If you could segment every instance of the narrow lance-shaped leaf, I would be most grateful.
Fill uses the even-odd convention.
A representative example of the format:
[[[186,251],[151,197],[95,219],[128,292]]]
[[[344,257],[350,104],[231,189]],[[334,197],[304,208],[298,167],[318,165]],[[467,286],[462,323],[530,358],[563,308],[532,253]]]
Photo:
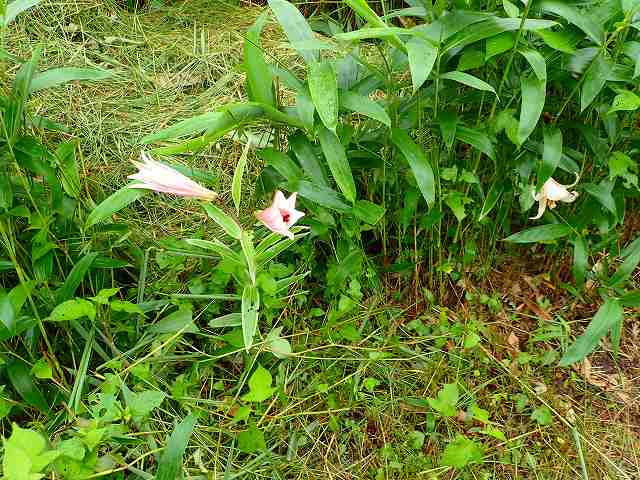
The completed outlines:
[[[41,0],[15,0],[11,2],[7,2],[6,0],[4,1],[6,9],[4,16],[0,16],[0,23],[5,27],[7,26],[21,13],[32,7],[37,5],[43,1]]]
[[[247,162],[248,155],[248,151],[251,143],[247,142],[244,148],[240,158],[234,172],[232,183],[232,197],[236,210],[239,215],[240,207],[241,193],[242,181]]]
[[[588,11],[581,11],[569,2],[565,0],[545,0],[536,3],[536,7],[549,11],[563,18],[569,22],[575,25],[583,31],[593,40],[600,45],[604,42],[604,31],[601,25],[594,19],[590,16]]]
[[[242,249],[245,259],[249,276],[253,284],[255,284],[256,278],[256,256],[250,232],[243,231],[240,240],[241,245]]]
[[[260,35],[265,23],[267,19],[267,12],[265,11],[258,17],[254,23],[247,31],[243,49],[244,57],[244,64],[252,100],[274,107],[276,106],[271,72],[269,67],[265,60],[263,51],[261,47]]]
[[[428,78],[432,70],[438,55],[438,51],[437,47],[427,40],[420,37],[412,37],[407,43],[407,49],[413,88],[414,93],[421,87]]]
[[[94,81],[106,79],[112,77],[113,73],[109,71],[86,68],[61,67],[34,74],[29,90],[30,94],[43,89],[46,89],[73,81],[84,80],[94,80]]]
[[[379,121],[389,127],[391,126],[391,119],[383,107],[369,98],[347,90],[340,95],[340,100],[342,107],[353,111]]]
[[[307,65],[317,61],[319,56],[319,51],[311,46],[308,46],[315,38],[314,34],[306,20],[296,6],[285,0],[269,0],[268,4],[285,33],[289,41],[294,47],[298,46],[297,51],[304,59]],[[304,44],[306,48],[299,47]]]
[[[479,90],[488,91],[498,96],[494,88],[486,82],[472,75],[463,72],[457,71],[452,71],[440,75],[440,79],[447,79],[452,80]]]
[[[544,144],[542,161],[538,172],[537,185],[537,190],[540,190],[544,184],[554,173],[560,162],[562,155],[562,133],[560,129],[553,127],[548,127],[544,129]]]
[[[581,111],[584,111],[595,99],[602,90],[607,80],[609,73],[614,68],[610,60],[601,54],[598,54],[585,74],[581,92]]]
[[[424,151],[411,139],[406,131],[401,129],[392,129],[391,139],[394,144],[400,151],[407,161],[413,173],[419,188],[429,207],[431,207],[435,202],[436,191],[433,170],[425,155]]]
[[[352,203],[356,201],[356,189],[355,184],[345,150],[338,137],[332,132],[325,128],[319,131],[319,140],[328,165],[333,177],[344,196]]]
[[[108,197],[92,210],[85,222],[85,228],[89,228],[105,220],[134,201],[143,197],[149,191],[140,189],[133,189],[126,186],[121,188]]]
[[[524,77],[521,81],[521,93],[522,91],[521,110],[518,131],[518,140],[520,144],[524,143],[535,129],[544,107],[546,96],[546,81],[540,80],[534,76]]]
[[[572,231],[570,226],[562,224],[548,224],[530,228],[519,232],[508,237],[503,241],[514,243],[532,243],[555,240],[569,235]]]
[[[530,65],[536,76],[540,81],[547,81],[547,72],[546,63],[544,58],[538,51],[530,49],[526,49],[519,52],[523,55]]]
[[[166,447],[160,459],[157,473],[155,477],[156,480],[174,480],[181,477],[183,462],[183,456],[196,422],[196,418],[192,413],[176,426],[174,430],[168,438]]]
[[[336,73],[331,63],[326,61],[319,63],[314,63],[309,66],[308,84],[312,100],[323,124],[331,131],[335,132],[338,120],[338,90]]]
[[[573,271],[573,272],[577,287],[580,288],[584,285],[586,273],[588,266],[588,248],[586,240],[583,236],[578,236],[574,241]]]
[[[241,238],[242,231],[238,223],[218,207],[210,203],[202,203],[202,205],[209,217],[215,222],[230,236],[238,240]]]
[[[247,352],[249,351],[253,343],[253,338],[257,330],[260,301],[259,293],[256,287],[252,285],[246,285],[243,291],[241,311],[242,317],[242,325],[244,345]]]
[[[560,361],[559,366],[567,366],[580,361],[587,357],[597,346],[600,340],[619,322],[623,320],[623,308],[617,300],[612,299],[608,299],[600,308],[592,320],[583,334],[569,347]]]
[[[365,0],[345,0],[345,3],[350,7],[362,18],[369,23],[369,26],[375,28],[389,28],[386,24],[371,8]],[[389,38],[389,42],[394,46],[402,51],[406,50],[404,45],[397,36],[394,35]]]

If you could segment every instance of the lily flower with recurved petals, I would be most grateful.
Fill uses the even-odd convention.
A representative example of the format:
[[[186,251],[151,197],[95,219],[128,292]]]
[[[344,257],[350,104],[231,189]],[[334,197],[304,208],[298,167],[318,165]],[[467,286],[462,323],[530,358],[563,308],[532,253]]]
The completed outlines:
[[[577,191],[568,191],[578,183],[579,176],[576,172],[576,181],[570,185],[562,185],[552,178],[549,178],[544,184],[541,191],[538,193],[533,192],[533,197],[539,204],[538,214],[534,217],[530,219],[538,219],[542,217],[548,205],[550,209],[554,209],[557,202],[573,203],[579,195]]]
[[[272,203],[268,208],[256,212],[255,215],[259,221],[263,223],[268,229],[276,233],[286,236],[292,240],[295,236],[289,229],[300,219],[306,214],[295,209],[295,205],[297,196],[297,192],[294,193],[287,199],[281,191],[276,191]]]
[[[197,198],[207,200],[214,200],[218,197],[217,193],[211,191],[174,169],[156,161],[144,152],[141,152],[141,158],[142,162],[132,162],[140,170],[135,174],[128,176],[128,178],[142,182],[129,185],[130,188],[147,189],[159,192],[172,194],[184,197]]]

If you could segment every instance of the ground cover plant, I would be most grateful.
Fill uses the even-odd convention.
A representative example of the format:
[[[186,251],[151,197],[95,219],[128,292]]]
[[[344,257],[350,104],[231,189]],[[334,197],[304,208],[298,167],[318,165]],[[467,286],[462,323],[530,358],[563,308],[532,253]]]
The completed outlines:
[[[0,405],[2,479],[433,478],[635,478],[640,475],[638,318],[640,245],[638,213],[640,2],[629,0],[573,1],[451,1],[309,4],[272,0],[261,6],[211,2],[124,2],[16,0],[0,4]]]

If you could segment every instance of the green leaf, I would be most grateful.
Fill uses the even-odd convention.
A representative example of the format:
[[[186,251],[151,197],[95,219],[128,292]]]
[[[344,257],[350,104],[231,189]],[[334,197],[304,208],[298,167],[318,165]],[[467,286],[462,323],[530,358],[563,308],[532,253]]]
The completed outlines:
[[[582,288],[584,284],[588,265],[588,246],[584,236],[578,236],[574,241],[573,270],[573,274],[578,288]]]
[[[350,210],[350,206],[343,201],[344,199],[335,191],[327,187],[306,181],[303,180],[296,183],[294,190],[296,190],[301,197],[311,201],[323,207],[342,212],[346,212]]]
[[[53,375],[52,368],[44,358],[41,358],[35,363],[31,369],[31,374],[33,374],[36,378],[41,379],[52,379]]]
[[[410,39],[407,43],[407,49],[413,88],[414,93],[421,87],[428,78],[432,70],[438,55],[438,48],[425,39],[416,36]]]
[[[630,188],[634,187],[638,189],[638,174],[637,176],[638,167],[636,163],[628,156],[621,152],[612,152],[612,153],[608,161],[609,173],[609,179],[613,180],[616,178],[622,178],[624,182],[624,188]]]
[[[599,45],[602,45],[605,35],[602,27],[597,20],[592,18],[588,12],[579,9],[564,0],[544,0],[536,4],[537,7],[555,14],[563,18],[578,27]]]
[[[537,178],[537,190],[539,191],[547,180],[553,175],[560,162],[562,155],[562,133],[560,129],[553,127],[544,128],[544,145],[542,161],[539,168]]]
[[[242,316],[242,327],[245,350],[248,352],[253,344],[253,339],[258,328],[258,318],[260,303],[260,297],[257,288],[253,285],[246,285],[243,289],[241,310]]]
[[[3,442],[3,478],[7,480],[36,480],[44,478],[43,470],[60,455],[60,452],[47,449],[47,443],[44,437],[34,430],[22,429],[15,422],[12,426],[12,435]]]
[[[197,333],[199,330],[193,320],[192,309],[190,305],[182,305],[178,310],[168,315],[155,324],[150,326],[147,330],[151,333],[158,334],[163,334],[168,333],[173,334],[180,331],[184,333]]]
[[[321,128],[318,135],[323,153],[333,177],[344,196],[353,204],[356,200],[356,189],[355,184],[345,150],[338,137],[333,132],[326,128]]]
[[[240,240],[242,250],[244,254],[245,259],[249,276],[253,284],[255,284],[256,278],[256,256],[252,240],[252,237],[250,233],[242,230],[242,234]]]
[[[263,451],[267,449],[264,437],[264,433],[253,424],[251,424],[248,429],[239,433],[237,438],[238,440],[238,449],[243,452],[251,454],[259,451]]]
[[[381,220],[385,213],[385,208],[366,200],[358,200],[355,204],[352,210],[353,215],[366,223],[370,225],[376,225]]]
[[[439,113],[438,121],[442,137],[445,144],[448,150],[451,150],[455,139],[457,129],[458,119],[457,115],[452,112],[443,111]]]
[[[261,150],[258,154],[266,163],[268,165],[274,168],[278,173],[284,177],[287,182],[294,182],[302,178],[303,174],[299,166],[293,161],[289,155],[271,148],[266,148]]]
[[[6,364],[6,371],[10,381],[16,391],[24,400],[28,404],[43,413],[49,413],[49,408],[48,404],[42,393],[34,383],[32,379],[29,367],[21,360],[13,359]]]
[[[192,413],[178,424],[168,438],[166,447],[161,456],[155,478],[157,480],[175,480],[182,477],[183,457],[190,437],[193,431],[196,422],[196,418]]]
[[[297,114],[304,126],[308,131],[312,131],[314,125],[315,107],[307,87],[303,86],[297,91],[296,98],[296,104],[295,106]]]
[[[127,406],[129,408],[134,421],[139,422],[148,417],[153,410],[160,407],[166,396],[164,392],[156,390],[150,390],[139,392],[131,392],[125,385],[123,392]]]
[[[507,0],[503,0],[503,7],[508,16],[512,18],[516,18],[520,16],[520,12],[517,6],[512,3],[511,1]]]
[[[491,187],[488,192],[485,201],[483,205],[479,216],[478,221],[481,221],[488,216],[497,203],[500,197],[504,191],[504,183],[496,181]]]
[[[115,312],[121,312],[140,315],[144,315],[144,312],[140,306],[131,302],[127,301],[117,300],[112,300],[109,304],[110,309]]]
[[[247,31],[244,43],[244,64],[247,76],[247,80],[251,94],[251,100],[275,107],[276,105],[274,93],[272,75],[269,67],[265,60],[263,51],[261,46],[260,35],[268,16],[268,12],[264,11]]]
[[[239,216],[240,208],[241,193],[242,181],[247,162],[248,155],[248,151],[250,147],[249,141],[245,146],[242,153],[234,172],[232,183],[232,198],[238,214]]]
[[[296,6],[285,0],[269,0],[268,4],[285,33],[289,41],[294,47],[298,46],[297,51],[304,59],[308,65],[318,60],[319,55],[319,51],[312,47],[302,48],[298,45],[311,45],[315,38],[314,34],[306,20]]]
[[[74,320],[87,316],[91,321],[95,321],[96,311],[95,307],[92,302],[79,298],[67,300],[55,307],[48,318],[49,321],[57,322]]]
[[[472,463],[478,463],[482,462],[484,452],[481,445],[461,435],[457,435],[455,440],[447,445],[440,460],[442,465],[461,469]]]
[[[494,148],[489,137],[484,133],[477,130],[457,125],[455,135],[457,139],[472,146],[486,155],[490,158],[495,160],[496,157]]]
[[[365,0],[345,0],[345,3],[352,9],[373,28],[384,29],[390,28],[386,24],[375,12],[368,4]],[[406,49],[404,45],[395,34],[391,34],[388,39],[390,43],[401,51],[405,51]]]
[[[311,97],[317,111],[325,127],[335,133],[338,120],[338,109],[339,105],[337,79],[336,73],[331,63],[325,61],[318,63],[309,64],[308,85]]]
[[[224,230],[226,234],[237,240],[241,238],[242,231],[238,223],[229,216],[218,207],[210,203],[201,203],[208,216]]]
[[[283,359],[287,358],[291,355],[292,351],[291,345],[288,340],[280,336],[283,327],[278,327],[273,330],[267,335],[266,339],[266,343],[268,350],[272,353],[278,358]]]
[[[488,38],[486,42],[486,53],[484,59],[487,60],[495,56],[510,50],[514,47],[516,37],[514,33],[510,31],[504,32],[495,36]]]
[[[189,244],[199,248],[212,251],[216,253],[224,259],[235,263],[242,266],[242,260],[240,256],[229,247],[222,242],[214,238],[213,240],[191,239],[184,240]]]
[[[537,408],[533,411],[531,415],[531,419],[535,421],[542,426],[550,425],[553,421],[553,416],[551,411],[547,406],[542,406]]]
[[[325,174],[312,145],[307,137],[301,133],[297,133],[289,138],[289,143],[305,174],[316,184],[323,186],[328,186]]]
[[[631,308],[636,308],[640,307],[640,290],[634,290],[636,291],[629,292],[623,295],[620,299],[620,303],[625,306]]]
[[[458,387],[456,383],[451,384],[445,384],[438,393],[436,399],[430,398],[428,400],[429,405],[437,412],[446,417],[451,417],[456,415],[457,411],[456,407],[459,399]]]
[[[521,84],[522,97],[521,104],[521,110],[518,131],[518,140],[521,146],[527,140],[536,127],[536,126],[544,108],[546,96],[546,81],[537,79],[535,76],[522,77]]]
[[[464,72],[456,71],[452,71],[440,75],[440,79],[447,79],[452,80],[479,90],[486,91],[493,93],[497,96],[495,89],[490,85],[482,80],[472,75],[468,74]]]
[[[385,109],[377,103],[365,96],[360,95],[354,92],[348,91],[342,93],[340,96],[340,100],[341,106],[347,109],[363,115],[378,121],[389,127],[391,126],[391,120]]]
[[[525,58],[528,62],[532,68],[538,80],[543,81],[547,81],[547,71],[546,64],[545,60],[540,53],[535,50],[529,49],[521,50],[519,51]]]
[[[402,129],[394,128],[391,133],[391,139],[394,145],[398,148],[409,164],[419,188],[429,207],[435,203],[435,195],[436,191],[433,170],[427,159],[423,150],[411,139],[406,131]]]
[[[94,261],[98,255],[98,252],[92,252],[85,255],[76,263],[67,277],[64,283],[56,293],[57,302],[63,302],[72,298]]]
[[[568,366],[574,363],[581,361],[589,355],[597,346],[599,342],[611,329],[616,324],[622,320],[623,316],[623,309],[620,303],[616,300],[608,299],[599,309],[583,334],[569,347],[560,361],[559,366]]]
[[[5,3],[6,8],[4,16],[0,16],[0,22],[3,27],[7,27],[19,14],[37,5],[43,1],[41,0],[15,0],[11,2]]]
[[[617,216],[617,211],[615,199],[613,197],[612,193],[613,187],[613,183],[608,180],[603,180],[600,184],[596,185],[592,184],[583,184],[583,189],[592,196],[597,199],[599,203],[615,216]]]
[[[640,108],[640,97],[634,93],[627,90],[623,90],[615,97],[612,103],[611,108],[607,111],[607,115],[617,111],[634,111]]]
[[[606,83],[609,73],[614,68],[610,60],[601,54],[598,54],[585,74],[581,92],[581,111],[584,111],[594,100],[601,91]]]
[[[114,73],[104,70],[100,70],[88,68],[61,67],[34,74],[29,90],[29,94],[73,81],[92,80],[96,81],[106,79],[112,77]]]
[[[142,198],[149,191],[140,189],[132,189],[127,186],[121,188],[109,196],[93,209],[87,218],[85,224],[85,228],[89,228],[107,219],[112,215],[136,200]]]
[[[253,372],[248,382],[249,392],[242,396],[242,400],[249,402],[261,402],[272,397],[274,392],[276,391],[276,387],[272,387],[272,376],[268,370],[258,364],[257,368]]]
[[[55,155],[60,165],[61,182],[66,194],[73,198],[79,198],[81,186],[80,177],[77,165],[76,156],[76,142],[63,142],[56,149]]]
[[[241,326],[242,324],[242,314],[237,312],[220,316],[210,321],[208,325],[212,328],[221,328]]]
[[[621,0],[622,9],[625,14],[631,13],[635,7],[635,13],[637,14],[640,10],[640,0]]]
[[[563,53],[572,54],[576,51],[575,44],[576,46],[576,40],[574,36],[563,30],[559,31],[547,30],[539,30],[535,32],[547,45],[553,49]]]
[[[82,461],[85,455],[85,449],[84,445],[81,440],[77,437],[72,437],[59,443],[56,449],[61,455],[78,461]]]
[[[613,287],[618,286],[627,280],[634,271],[640,261],[640,236],[624,249],[621,255],[624,260],[623,262],[609,280],[608,285]]]
[[[515,243],[527,243],[546,242],[558,239],[569,235],[572,231],[570,226],[562,224],[548,224],[530,228],[514,234],[505,239],[504,241]]]

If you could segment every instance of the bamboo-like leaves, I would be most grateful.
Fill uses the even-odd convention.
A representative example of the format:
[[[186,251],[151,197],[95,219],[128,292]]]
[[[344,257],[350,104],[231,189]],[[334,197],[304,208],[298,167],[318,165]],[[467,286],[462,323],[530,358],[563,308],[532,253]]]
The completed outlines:
[[[325,127],[335,133],[338,121],[338,89],[336,72],[330,62],[325,61],[318,63],[314,63],[309,66],[308,82],[311,98],[320,117]]]

